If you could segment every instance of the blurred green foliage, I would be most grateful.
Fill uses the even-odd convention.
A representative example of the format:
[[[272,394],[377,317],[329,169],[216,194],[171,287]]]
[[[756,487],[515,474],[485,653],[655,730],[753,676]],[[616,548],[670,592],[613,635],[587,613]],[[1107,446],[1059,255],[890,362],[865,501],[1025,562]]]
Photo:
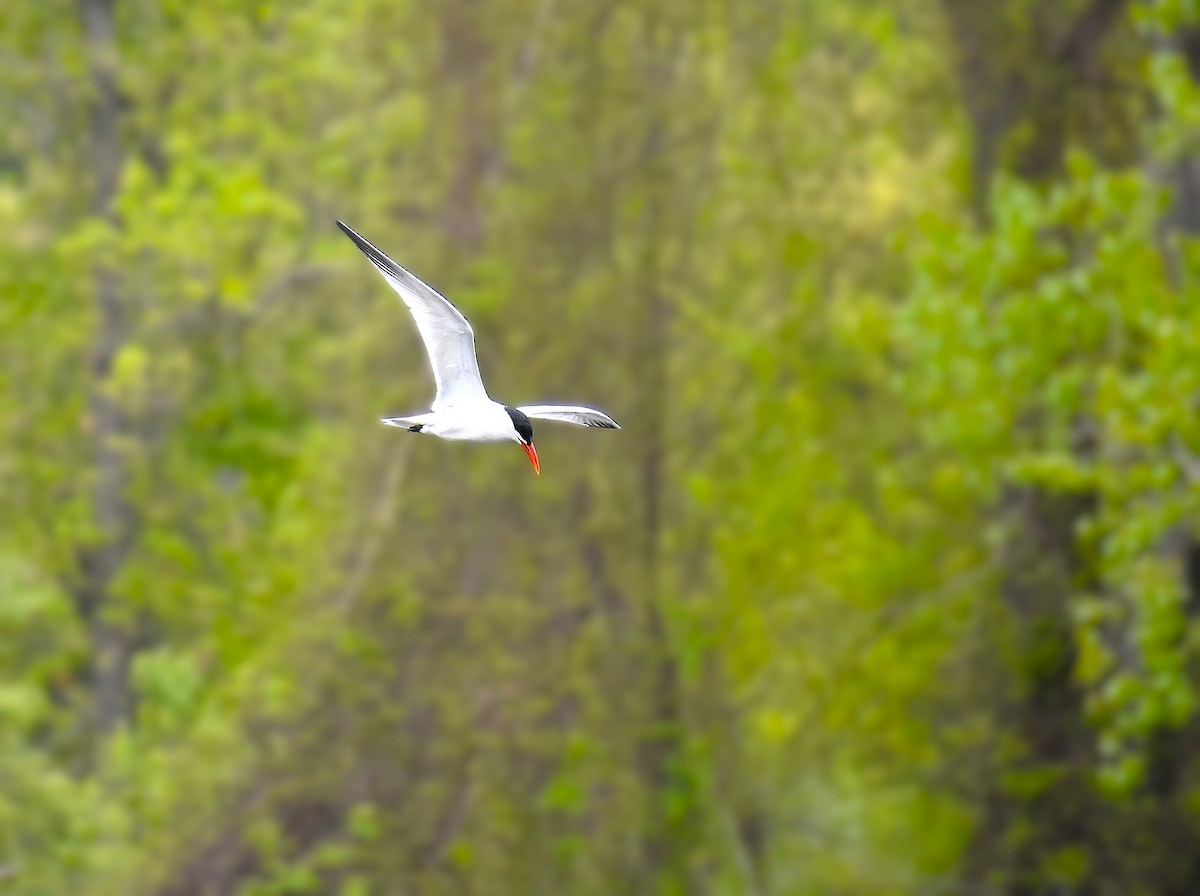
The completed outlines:
[[[835,2],[360,0],[184,3],[179,0],[48,0],[0,8],[0,608],[0,892],[19,894],[564,894],[1184,894],[1200,892],[1197,617],[1200,607],[1200,307],[1196,304],[1200,222],[1200,6],[1190,0],[924,0]],[[625,425],[619,434],[539,426],[540,479],[515,451],[418,439],[376,425],[379,415],[424,409],[431,390],[423,352],[404,308],[331,224],[340,217],[450,295],[474,323],[488,388],[503,399],[596,403]]]

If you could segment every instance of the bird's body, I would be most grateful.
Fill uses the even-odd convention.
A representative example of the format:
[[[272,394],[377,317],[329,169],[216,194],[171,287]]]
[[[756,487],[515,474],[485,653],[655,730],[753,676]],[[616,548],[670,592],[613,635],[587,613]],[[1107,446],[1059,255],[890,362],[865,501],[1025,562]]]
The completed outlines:
[[[620,429],[608,415],[590,408],[575,406],[541,405],[513,408],[491,399],[483,386],[476,357],[473,332],[468,322],[446,298],[400,266],[339,220],[338,225],[378,269],[411,311],[429,356],[436,384],[436,396],[429,412],[382,419],[385,424],[454,441],[495,442],[515,441],[521,444],[536,471],[540,473],[540,463],[534,446],[531,418],[552,419],[601,428]]]
[[[485,401],[443,407],[439,411],[400,417],[383,418],[382,423],[434,436],[451,441],[499,442],[513,441],[508,432],[513,431],[513,424],[503,405],[489,399]]]

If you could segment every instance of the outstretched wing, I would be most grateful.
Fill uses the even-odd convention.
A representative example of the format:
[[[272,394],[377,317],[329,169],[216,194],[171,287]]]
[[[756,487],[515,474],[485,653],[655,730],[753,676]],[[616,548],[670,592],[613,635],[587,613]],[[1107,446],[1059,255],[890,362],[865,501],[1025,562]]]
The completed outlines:
[[[600,411],[585,407],[571,406],[545,405],[543,406],[524,406],[516,408],[531,418],[555,420],[593,427],[609,429],[617,429],[621,428],[612,418]]]
[[[446,298],[402,267],[341,221],[337,221],[338,225],[383,275],[411,312],[427,352],[435,379],[436,396],[432,406],[433,411],[446,406],[488,399],[480,374],[475,350],[473,330],[467,320]]]

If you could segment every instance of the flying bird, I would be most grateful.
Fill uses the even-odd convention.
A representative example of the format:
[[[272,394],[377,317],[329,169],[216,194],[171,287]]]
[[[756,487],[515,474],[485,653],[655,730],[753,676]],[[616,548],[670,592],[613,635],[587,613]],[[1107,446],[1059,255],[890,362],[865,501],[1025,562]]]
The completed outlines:
[[[511,407],[491,399],[484,388],[478,366],[472,328],[463,315],[442,295],[395,262],[343,222],[337,221],[338,225],[376,267],[410,310],[429,357],[436,385],[436,395],[428,413],[382,418],[382,423],[455,441],[498,442],[514,441],[522,446],[535,471],[540,475],[540,462],[534,444],[532,419],[556,420],[605,429],[621,429],[612,418],[600,411],[581,406],[541,405]]]

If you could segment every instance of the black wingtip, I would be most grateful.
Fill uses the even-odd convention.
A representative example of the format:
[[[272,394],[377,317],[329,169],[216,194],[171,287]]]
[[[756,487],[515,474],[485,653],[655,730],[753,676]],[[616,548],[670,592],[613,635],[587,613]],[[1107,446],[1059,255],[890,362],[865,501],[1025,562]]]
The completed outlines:
[[[341,231],[362,251],[369,257],[373,248],[364,238],[342,221],[336,218],[335,222]]]
[[[339,219],[335,221],[338,226],[370,261],[385,274],[401,279],[405,279],[407,275],[396,263],[380,250]]]

